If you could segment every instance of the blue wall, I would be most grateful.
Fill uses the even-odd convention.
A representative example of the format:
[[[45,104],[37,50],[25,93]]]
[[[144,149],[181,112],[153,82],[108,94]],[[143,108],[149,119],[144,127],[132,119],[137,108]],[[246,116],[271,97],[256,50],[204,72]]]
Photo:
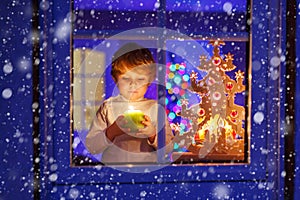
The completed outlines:
[[[1,1],[0,24],[1,29],[0,72],[0,167],[0,199],[31,199],[33,196],[33,177],[32,168],[33,158],[32,133],[32,63],[31,54],[32,48],[31,39],[32,35],[30,22],[32,15],[31,1],[27,0],[15,1],[6,0]]]

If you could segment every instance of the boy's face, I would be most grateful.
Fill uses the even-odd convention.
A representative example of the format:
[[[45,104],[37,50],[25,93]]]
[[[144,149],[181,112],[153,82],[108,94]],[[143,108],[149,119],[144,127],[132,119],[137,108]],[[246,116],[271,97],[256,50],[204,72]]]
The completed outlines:
[[[130,70],[132,71],[127,71],[125,74],[119,75],[116,81],[117,81],[117,85],[121,95],[125,97],[125,98],[129,100],[134,101],[144,98],[144,96],[150,84],[149,76],[145,74],[140,73]]]

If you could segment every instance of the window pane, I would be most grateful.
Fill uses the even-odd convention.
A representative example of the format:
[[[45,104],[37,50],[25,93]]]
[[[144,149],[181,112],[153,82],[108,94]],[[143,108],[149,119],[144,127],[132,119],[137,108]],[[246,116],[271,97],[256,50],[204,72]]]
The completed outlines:
[[[239,0],[231,1],[226,0],[214,1],[207,0],[205,1],[187,1],[183,2],[175,0],[167,0],[166,7],[167,10],[166,21],[167,28],[176,29],[183,33],[187,34],[191,36],[206,36],[215,37],[238,36],[247,36],[247,1],[237,1]]]
[[[75,1],[74,6],[75,21],[74,22],[74,34],[92,34],[97,35],[109,32],[110,34],[115,33],[122,31],[136,28],[140,27],[157,26],[157,5],[156,1],[152,0],[148,1],[110,1],[106,2],[100,1],[94,1],[90,0],[88,1]]]
[[[73,73],[73,131],[73,165],[93,165],[99,163],[102,157],[102,154],[97,154],[93,155],[87,151],[85,142],[87,134],[98,109],[103,103],[103,101],[113,96],[119,96],[119,91],[111,75],[111,64],[113,55],[122,45],[133,42],[148,48],[156,61],[157,55],[157,40],[129,40],[123,39],[117,40],[113,39],[101,40],[87,39],[74,39],[73,44],[73,64],[74,68]],[[148,99],[154,99],[157,103],[157,98],[158,84],[156,80],[149,85],[144,97]],[[158,111],[154,106],[150,114],[155,113]],[[122,161],[118,162],[113,164],[129,164]],[[157,116],[157,114],[153,114],[153,116]],[[158,131],[160,131],[158,125]],[[156,154],[159,152],[153,152]]]
[[[227,1],[223,0],[215,1],[177,1],[173,0],[161,1],[133,1],[129,3],[125,1],[112,1],[105,3],[101,1],[84,1],[76,0],[73,5],[74,21],[72,36],[73,40],[72,99],[72,121],[73,160],[75,165],[90,164],[96,164],[101,158],[101,154],[92,155],[85,147],[85,139],[95,113],[104,100],[116,94],[117,90],[110,73],[111,68],[110,64],[113,54],[121,45],[131,41],[137,42],[145,47],[149,47],[160,69],[156,83],[150,85],[146,97],[158,100],[164,97],[165,101],[161,105],[165,106],[166,117],[173,129],[173,133],[178,135],[174,138],[173,153],[167,155],[167,159],[177,163],[184,162],[188,163],[197,162],[248,162],[248,139],[249,124],[246,120],[249,114],[247,108],[249,99],[248,92],[252,89],[248,78],[249,48],[249,17],[247,1]],[[221,62],[222,66],[234,66],[236,67],[217,70],[217,77],[211,76],[212,68],[220,68],[215,62]],[[210,44],[210,40],[225,41],[225,45],[216,45]],[[183,35],[185,39],[170,34],[173,30]],[[205,65],[209,63],[213,67],[209,70]],[[162,144],[165,138],[160,138],[158,142]],[[207,105],[203,105],[204,100],[210,101]],[[142,32],[129,31],[138,29]],[[219,97],[223,103],[217,102]],[[213,145],[207,145],[211,140]],[[199,56],[206,56],[199,60]],[[145,32],[140,28],[145,27]],[[207,153],[202,153],[204,148]],[[164,157],[164,152],[159,156]],[[214,87],[215,81],[218,87]],[[191,108],[197,112],[193,113]]]
[[[167,91],[166,100],[167,116],[175,132],[173,162],[203,162],[212,161],[245,162],[247,158],[245,152],[248,142],[247,131],[246,108],[248,101],[248,96],[246,96],[246,85],[248,85],[247,70],[247,42],[239,41],[226,41],[225,45],[216,45],[209,41],[185,41],[167,40],[167,48],[175,48],[177,52],[167,53],[166,87]]]
[[[166,0],[166,7],[167,11],[171,11],[192,12],[231,12],[235,11],[242,12],[246,12],[247,8],[247,1],[243,0],[191,0],[186,0],[182,1],[176,0]]]
[[[74,7],[75,9],[96,10],[109,10],[130,11],[149,11],[154,10],[158,8],[159,4],[156,0],[146,0],[148,1],[142,0],[138,0],[130,1],[124,0],[120,1],[116,0],[105,1],[85,0],[74,0]]]

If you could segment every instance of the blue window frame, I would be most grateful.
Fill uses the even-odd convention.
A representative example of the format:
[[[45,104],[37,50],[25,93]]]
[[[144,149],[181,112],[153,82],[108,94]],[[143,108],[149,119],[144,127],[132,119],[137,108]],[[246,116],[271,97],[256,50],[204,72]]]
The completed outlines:
[[[279,92],[278,78],[273,70],[273,77],[267,76],[270,72],[268,61],[271,55],[269,43],[276,40],[269,36],[268,30],[270,23],[268,16],[261,14],[269,10],[269,1],[263,1],[240,4],[240,1],[231,1],[231,5],[224,5],[228,1],[216,1],[216,5],[207,2],[207,6],[214,5],[212,12],[207,12],[205,3],[198,7],[192,6],[188,8],[178,6],[180,2],[160,1],[158,6],[157,2],[148,1],[149,5],[144,4],[140,10],[138,5],[124,5],[124,10],[112,10],[114,5],[101,4],[107,12],[98,12],[89,8],[95,5],[87,1],[83,4],[79,1],[74,1],[72,5],[75,9],[75,21],[67,17],[69,2],[54,2],[52,6],[57,9],[52,17],[57,23],[61,22],[67,30],[73,21],[73,40],[55,35],[47,42],[54,45],[44,49],[54,53],[47,58],[52,58],[42,70],[41,84],[44,88],[44,95],[40,103],[45,107],[41,130],[44,136],[41,140],[47,148],[43,149],[45,156],[42,161],[50,170],[49,178],[52,183],[59,185],[78,183],[127,183],[133,180],[137,183],[157,183],[160,176],[162,182],[194,181],[207,182],[216,180],[233,181],[243,181],[251,183],[257,181],[264,183],[270,178],[269,174],[274,172],[272,165],[276,165],[276,151],[273,147],[277,147],[278,125],[275,121],[280,117],[274,104],[278,104]],[[251,105],[251,113],[249,113],[251,131],[248,136],[250,140],[249,144],[249,154],[250,162],[221,164],[215,163],[178,164],[150,166],[117,166],[113,168],[104,166],[90,167],[77,167],[72,165],[71,152],[72,142],[70,138],[70,124],[69,119],[71,119],[70,88],[71,78],[70,67],[73,62],[70,58],[70,49],[75,46],[81,46],[81,42],[88,46],[86,41],[97,41],[97,36],[104,38],[140,26],[159,26],[174,29],[196,39],[203,38],[207,39],[215,37],[235,42],[242,41],[241,45],[249,54],[249,60],[252,66],[251,77],[252,84]],[[224,22],[224,17],[230,13],[224,13],[224,9],[228,12],[236,10],[237,15],[230,17]],[[126,16],[118,21],[111,23],[110,14],[114,16]],[[157,59],[166,60],[164,56],[157,54]],[[142,172],[148,172],[141,176],[137,173],[125,173],[129,172]],[[45,31],[51,31],[47,28],[48,22],[44,22]],[[198,21],[190,20],[195,18],[199,20],[199,25],[195,25]],[[105,25],[106,20],[110,21],[110,26]],[[255,123],[252,119],[256,118],[258,113],[258,119]],[[247,26],[251,20],[251,29]],[[220,2],[224,6],[219,7]],[[91,48],[94,44],[89,44]]]

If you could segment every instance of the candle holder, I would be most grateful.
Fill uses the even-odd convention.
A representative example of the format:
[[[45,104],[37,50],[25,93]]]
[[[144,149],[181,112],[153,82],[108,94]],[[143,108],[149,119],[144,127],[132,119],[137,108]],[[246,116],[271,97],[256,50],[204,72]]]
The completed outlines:
[[[143,126],[142,121],[144,121],[144,113],[142,111],[138,110],[131,109],[127,111],[124,114],[125,119],[127,123],[122,127],[127,128],[131,129],[130,130],[130,132],[137,132],[139,128],[140,129],[144,128],[144,124]]]

